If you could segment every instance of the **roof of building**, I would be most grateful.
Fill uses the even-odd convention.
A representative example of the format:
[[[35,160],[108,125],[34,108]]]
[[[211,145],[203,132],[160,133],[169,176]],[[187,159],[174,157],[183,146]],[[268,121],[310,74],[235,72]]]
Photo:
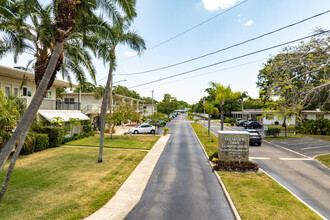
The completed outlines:
[[[114,96],[119,97],[132,100],[142,102],[144,102],[144,100],[142,100],[126,96],[113,93],[113,95],[116,95]],[[67,92],[62,94],[64,95],[62,96],[71,95],[77,95],[78,97],[79,93],[71,92]],[[81,96],[92,96],[95,94],[93,93],[81,93]]]
[[[28,81],[34,82],[34,73],[30,72],[28,68],[28,71],[27,71],[20,69],[8,67],[0,65],[0,76],[2,76],[15,79],[23,80],[24,75],[24,73]],[[53,84],[53,86],[58,87],[70,87],[70,85],[68,82],[56,79]],[[72,83],[72,87],[76,88],[80,86],[73,84]]]

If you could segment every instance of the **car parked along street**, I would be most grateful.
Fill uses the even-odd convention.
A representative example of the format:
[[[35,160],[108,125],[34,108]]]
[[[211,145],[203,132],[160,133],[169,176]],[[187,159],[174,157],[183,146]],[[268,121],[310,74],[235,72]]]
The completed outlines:
[[[155,126],[149,125],[151,124],[144,123],[142,124],[141,124],[133,128],[130,128],[128,131],[128,133],[138,134],[141,133],[149,133],[154,134],[156,130]]]
[[[251,145],[255,145],[260,146],[262,142],[262,137],[258,131],[253,129],[244,129],[241,131],[245,131],[249,132],[249,143],[250,147]]]

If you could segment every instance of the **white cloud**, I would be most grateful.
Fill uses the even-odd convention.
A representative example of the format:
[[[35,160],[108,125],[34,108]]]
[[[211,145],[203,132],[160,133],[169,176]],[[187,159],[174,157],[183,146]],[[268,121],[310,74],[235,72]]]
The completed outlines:
[[[137,53],[138,52],[133,52],[125,51],[125,55],[131,57],[136,55]]]
[[[250,19],[251,20],[248,20],[245,24],[245,26],[249,26],[253,24],[254,22],[254,21]]]
[[[234,5],[238,1],[236,0],[202,0],[202,2],[204,6],[205,9],[211,11],[218,10],[219,8],[223,9],[228,8]]]

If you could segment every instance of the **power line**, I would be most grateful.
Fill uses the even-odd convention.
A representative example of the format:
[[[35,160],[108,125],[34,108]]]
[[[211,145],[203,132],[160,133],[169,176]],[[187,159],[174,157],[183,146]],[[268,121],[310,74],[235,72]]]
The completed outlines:
[[[330,10],[326,10],[328,11],[323,12],[294,23],[288,25],[275,30],[261,35],[244,41],[240,43],[239,43],[223,48],[210,53],[205,54],[194,58],[183,61],[173,64],[162,67],[149,70],[132,73],[120,74],[116,74],[119,75],[135,75],[147,73],[161,70],[180,65],[193,61],[212,55],[244,44],[249,42],[254,41],[261,38],[275,33],[302,23],[330,12]]]
[[[219,72],[227,70],[232,69],[243,66],[258,62],[268,60],[266,59],[260,59],[258,60],[252,61],[250,62],[237,65],[230,67],[217,70],[205,73],[200,74],[193,76],[177,80],[168,82],[161,84],[155,85],[158,86],[166,85],[168,84],[177,82],[189,79],[198,77],[210,74]],[[150,87],[152,86],[148,87],[148,88],[152,88]]]
[[[132,88],[139,87],[145,85],[150,84],[161,81],[171,78],[177,77],[178,76],[183,75],[200,70],[204,69],[221,64],[231,61],[235,60],[252,55],[262,52],[279,47],[284,46],[288,44],[303,40],[322,34],[330,32],[329,29],[328,31],[324,31],[324,32],[311,35],[305,37],[290,41],[280,44],[270,47],[256,51],[239,56],[222,61],[208,65],[202,67],[187,71],[181,73],[166,77],[156,80],[141,84],[131,87],[130,86],[130,90]]]
[[[147,49],[147,51],[149,51],[162,45],[182,35],[183,35],[188,32],[210,21],[218,17],[235,8],[247,2],[249,0],[246,0],[242,2],[214,16],[192,27],[170,38],[166,40],[151,47],[152,48]],[[132,58],[136,56],[137,54],[133,56],[123,60],[121,61],[125,61]]]

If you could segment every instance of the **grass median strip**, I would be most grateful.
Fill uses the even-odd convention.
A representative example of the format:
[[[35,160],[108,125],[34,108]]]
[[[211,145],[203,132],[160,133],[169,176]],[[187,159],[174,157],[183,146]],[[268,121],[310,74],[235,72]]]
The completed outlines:
[[[115,148],[139,149],[143,149],[150,150],[155,143],[157,142],[160,137],[161,136],[145,135],[114,135],[112,139],[111,140],[109,135],[106,135],[104,139],[104,147]],[[65,145],[82,146],[90,146],[99,147],[100,137],[98,134],[94,136],[65,143],[67,144]]]
[[[321,155],[314,158],[316,159],[329,168],[330,168],[330,154],[325,154],[327,155]]]
[[[302,203],[289,192],[272,179],[263,173],[242,173],[218,172],[228,191],[242,219],[321,219],[319,216]],[[204,147],[204,148],[209,156],[218,150],[218,140],[216,136],[210,133],[210,137],[207,136],[207,129],[198,123],[191,123],[191,125]]]
[[[208,156],[210,156],[216,152],[218,151],[218,139],[214,134],[210,132],[210,137],[208,137],[208,134],[207,129],[200,124],[198,123],[191,123],[191,127],[192,126],[200,141],[201,141]]]
[[[240,173],[218,172],[228,191],[242,219],[321,219],[317,214],[312,211],[291,194],[284,188],[278,184],[264,173]]]
[[[60,147],[47,150],[26,156],[21,156],[18,160],[7,192],[0,204],[0,215],[6,219],[80,219],[89,215],[104,205],[115,193],[130,174],[145,156],[148,152],[138,151],[110,150],[104,151],[103,159],[103,163],[97,163],[98,149],[88,148],[72,148]],[[0,180],[3,181],[5,172],[1,173]]]

